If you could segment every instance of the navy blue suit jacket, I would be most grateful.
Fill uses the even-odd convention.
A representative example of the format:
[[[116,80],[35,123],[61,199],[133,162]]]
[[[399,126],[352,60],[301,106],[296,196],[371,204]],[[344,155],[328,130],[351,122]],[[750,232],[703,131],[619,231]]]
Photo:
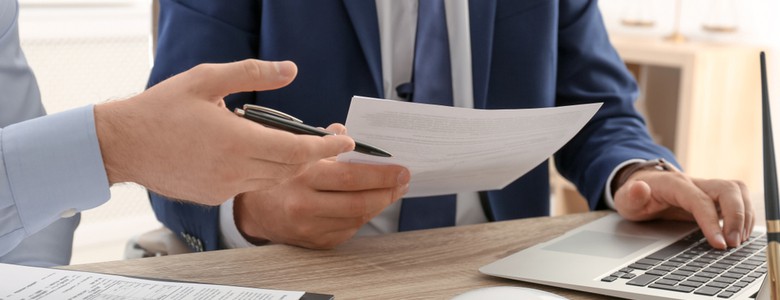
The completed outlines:
[[[634,158],[652,159],[662,157],[673,161],[672,153],[652,142],[642,118],[635,110],[633,102],[638,93],[636,83],[609,42],[596,1],[576,0],[471,0],[469,4],[474,95],[474,107],[482,109],[524,108],[560,106],[604,101],[602,108],[577,136],[555,154],[556,166],[565,177],[574,183],[589,202],[592,209],[603,207],[602,198],[606,180],[614,168],[623,161]],[[318,127],[345,121],[351,97],[355,95],[383,97],[378,26],[374,0],[238,0],[224,1],[202,0],[162,0],[161,4],[160,35],[155,63],[150,80],[152,85],[201,63],[229,62],[250,58],[269,60],[292,60],[298,65],[299,74],[290,86],[274,91],[237,94],[225,99],[230,109],[247,103],[256,103],[290,113]],[[491,219],[500,220],[549,215],[549,190],[548,163],[543,163],[504,189],[487,192],[486,210]],[[206,251],[219,248],[218,209],[168,201],[152,194],[153,207],[159,220],[175,232],[200,238]]]

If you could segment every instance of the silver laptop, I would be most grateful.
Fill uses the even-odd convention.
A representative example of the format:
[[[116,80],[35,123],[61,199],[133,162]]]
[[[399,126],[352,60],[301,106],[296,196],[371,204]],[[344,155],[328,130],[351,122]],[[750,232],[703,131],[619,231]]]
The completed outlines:
[[[717,250],[710,247],[695,223],[664,221],[638,223],[624,220],[614,213],[570,231],[559,237],[526,249],[480,268],[480,272],[488,275],[631,299],[769,299],[769,288],[761,287],[767,276],[766,252],[767,238],[765,230],[756,230],[749,240],[736,249]],[[764,106],[768,107],[764,58],[762,53],[762,83],[764,87]],[[764,169],[773,171],[774,158],[768,159],[765,152]],[[764,142],[771,147],[771,131],[765,130]],[[771,122],[768,117],[763,117],[765,128],[771,128]],[[764,183],[777,186],[776,180]]]
[[[766,238],[762,231],[755,234],[739,248],[722,251],[711,248],[694,223],[661,221],[642,223],[627,221],[615,213],[602,218],[575,229],[555,239],[526,249],[480,268],[480,272],[489,275],[631,299],[754,299],[767,272],[765,260]]]

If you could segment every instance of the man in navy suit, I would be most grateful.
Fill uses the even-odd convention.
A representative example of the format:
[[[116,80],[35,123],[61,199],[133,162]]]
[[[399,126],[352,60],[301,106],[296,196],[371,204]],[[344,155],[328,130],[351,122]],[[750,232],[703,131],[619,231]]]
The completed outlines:
[[[318,126],[344,121],[352,95],[417,101],[433,98],[435,103],[487,109],[550,107],[603,101],[603,107],[575,138],[554,155],[557,169],[588,199],[591,210],[612,207],[629,220],[668,218],[696,220],[714,248],[740,245],[752,231],[754,216],[744,183],[736,181],[695,179],[675,170],[673,154],[652,142],[641,116],[635,111],[633,102],[638,93],[636,84],[608,40],[596,1],[572,0],[280,0],[254,1],[162,0],[159,39],[151,85],[200,63],[230,62],[247,58],[295,61],[300,72],[291,86],[278,90],[234,95],[225,99],[230,109],[250,102],[278,109]],[[159,219],[197,250],[257,245],[269,242],[291,244],[311,248],[332,248],[357,234],[370,234],[549,215],[549,166],[545,162],[502,190],[468,193],[419,202],[412,199],[397,200],[407,191],[410,174],[403,167],[348,164],[324,160],[303,174],[270,190],[240,194],[217,209],[166,201],[152,194],[152,204]],[[439,84],[447,88],[430,93],[427,87]],[[442,206],[413,209],[412,203]],[[444,220],[433,225],[424,225],[429,219]],[[331,131],[344,132],[344,127],[329,127]],[[428,208],[425,214],[412,214]]]

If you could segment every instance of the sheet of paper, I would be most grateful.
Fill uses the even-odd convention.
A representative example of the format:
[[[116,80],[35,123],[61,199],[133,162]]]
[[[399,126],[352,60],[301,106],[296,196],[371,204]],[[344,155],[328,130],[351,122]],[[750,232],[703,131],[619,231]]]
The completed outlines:
[[[283,300],[300,299],[305,292],[296,292],[204,284],[152,280],[85,272],[29,267],[6,264],[0,264],[0,272],[3,278],[0,282],[0,299],[35,299],[39,300],[56,299],[70,299],[74,300],[85,299],[196,299],[208,300],[215,299],[226,300],[233,299],[237,300],[252,299]]]
[[[351,152],[339,155],[337,160],[346,162],[402,165],[408,168],[412,175],[408,197],[424,196],[501,189],[544,161],[573,137],[600,108],[601,103],[551,108],[498,110],[484,110],[412,103],[355,96],[352,100],[346,123],[348,134],[357,140],[383,149],[391,153],[394,157],[386,158]]]

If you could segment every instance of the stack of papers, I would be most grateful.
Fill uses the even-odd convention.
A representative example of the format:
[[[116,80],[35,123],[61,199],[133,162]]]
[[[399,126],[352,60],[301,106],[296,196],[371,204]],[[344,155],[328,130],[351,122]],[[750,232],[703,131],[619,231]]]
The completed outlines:
[[[239,300],[250,299],[285,300],[300,299],[306,293],[297,291],[284,291],[205,284],[153,280],[85,272],[30,267],[5,264],[0,264],[0,274],[6,275],[0,282],[0,299],[26,299],[51,300],[68,299],[76,300],[87,299],[168,299]]]

